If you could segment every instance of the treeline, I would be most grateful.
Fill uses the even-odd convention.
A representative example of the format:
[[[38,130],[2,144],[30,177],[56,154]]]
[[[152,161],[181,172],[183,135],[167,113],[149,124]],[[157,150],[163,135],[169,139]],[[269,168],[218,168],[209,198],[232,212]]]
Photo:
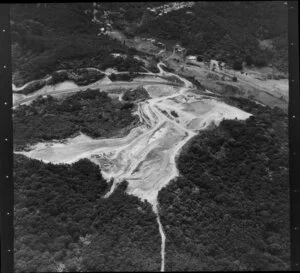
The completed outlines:
[[[112,82],[117,81],[133,81],[133,79],[141,75],[139,73],[135,73],[131,72],[133,73],[125,73],[119,74],[111,73],[108,77]]]
[[[126,134],[138,122],[138,118],[132,114],[133,103],[120,102],[112,99],[104,92],[99,92],[99,90],[85,90],[77,93],[62,100],[57,99],[50,96],[46,98],[39,98],[28,105],[23,105],[14,110],[13,115],[13,123],[14,143],[16,149],[24,147],[24,145],[55,139],[64,139],[80,132],[88,135],[92,137],[106,137],[115,136],[121,133]]]
[[[14,180],[15,202],[14,222],[15,232],[14,240],[15,256],[15,269],[16,273],[25,272],[58,272],[60,267],[65,272],[83,272],[116,271],[120,270],[129,271],[158,271],[160,264],[160,239],[156,219],[150,204],[141,202],[138,198],[125,193],[126,183],[121,184],[108,199],[102,197],[109,190],[110,186],[102,177],[99,167],[85,158],[71,165],[62,165],[47,164],[18,155],[14,155]]]
[[[231,120],[223,120],[219,127],[201,133],[190,141],[179,156],[177,163],[180,173],[180,177],[171,183],[159,193],[159,198],[161,219],[166,233],[166,270],[173,271],[218,271],[289,270],[290,265],[289,195],[288,158],[288,123],[287,116],[279,108],[273,109],[258,105],[248,100],[239,98],[232,98],[231,103],[254,115],[245,121]]]
[[[105,77],[105,74],[99,71],[91,69],[76,69],[71,71],[67,71],[55,72],[51,74],[51,79],[46,83],[49,85],[53,85],[66,81],[72,81],[78,85],[79,86],[84,86],[93,83],[102,79]]]

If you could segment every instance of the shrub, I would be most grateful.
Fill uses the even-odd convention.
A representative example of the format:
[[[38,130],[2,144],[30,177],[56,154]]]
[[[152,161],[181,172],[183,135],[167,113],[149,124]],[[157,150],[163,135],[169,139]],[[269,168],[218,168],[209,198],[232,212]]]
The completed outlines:
[[[253,60],[251,56],[249,55],[247,55],[245,59],[246,64],[249,66],[253,64]]]
[[[233,64],[233,69],[236,70],[242,70],[243,68],[242,62],[240,61],[235,61]]]

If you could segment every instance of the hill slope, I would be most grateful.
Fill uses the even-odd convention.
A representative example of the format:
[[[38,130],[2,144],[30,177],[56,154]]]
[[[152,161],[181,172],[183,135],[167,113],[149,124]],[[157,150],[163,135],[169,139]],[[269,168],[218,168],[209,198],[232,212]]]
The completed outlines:
[[[256,1],[252,1],[216,2],[210,1],[208,2],[196,2],[194,6],[190,8],[174,11],[162,16],[156,17],[136,29],[137,34],[150,36],[156,38],[176,40],[189,50],[190,54],[199,54],[214,58],[231,62],[238,60],[245,61],[248,55],[253,59],[250,61],[256,65],[264,65],[270,62],[281,70],[287,72],[287,51],[288,47],[287,34],[287,7],[282,1],[266,1],[262,2]],[[259,41],[269,39],[274,43],[274,49],[262,49],[259,45]]]
[[[115,59],[110,53],[118,52],[121,53],[131,53],[128,49],[118,42],[113,40],[106,36],[97,36],[98,27],[91,22],[91,16],[86,14],[85,11],[91,9],[92,3],[74,3],[70,4],[56,3],[49,4],[21,4],[11,5],[12,42],[13,80],[15,85],[22,85],[29,81],[38,79],[46,76],[59,69],[73,69],[85,67],[96,67],[102,69],[116,65]],[[126,60],[128,67],[132,66],[136,69],[143,64],[132,58]]]

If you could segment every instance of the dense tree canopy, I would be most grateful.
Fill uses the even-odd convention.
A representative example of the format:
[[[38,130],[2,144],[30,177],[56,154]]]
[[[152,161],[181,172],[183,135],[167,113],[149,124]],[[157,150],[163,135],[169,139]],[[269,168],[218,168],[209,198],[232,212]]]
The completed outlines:
[[[125,134],[138,122],[138,118],[132,114],[134,104],[127,102],[123,103],[111,98],[104,92],[99,92],[99,90],[89,90],[79,92],[62,100],[56,99],[52,97],[40,98],[32,102],[29,106],[23,105],[17,108],[13,114],[14,136],[14,141],[16,149],[30,143],[32,144],[43,140],[64,139],[77,133],[81,132],[93,137],[106,137],[118,135],[119,133]]]
[[[252,63],[259,66],[267,65],[267,61],[283,71],[287,73],[288,55],[287,22],[287,6],[281,1],[258,1],[249,1],[245,2],[237,1],[226,2],[202,1],[195,4],[188,14],[187,9],[183,9],[169,13],[159,17],[155,17],[148,21],[137,29],[136,33],[140,35],[144,35],[160,39],[180,42],[185,47],[188,49],[190,54],[195,54],[204,55],[205,58],[213,58],[231,63],[239,59],[245,60],[249,54],[253,59]],[[274,46],[274,49],[262,49],[258,42],[263,40],[270,40]]]
[[[157,271],[160,265],[160,239],[155,216],[149,203],[141,202],[138,198],[125,193],[126,183],[120,185],[109,198],[102,198],[109,189],[109,184],[102,178],[99,167],[85,158],[71,165],[61,165],[47,164],[15,154],[14,170],[15,202],[14,224],[15,228],[15,266],[16,272],[57,272],[59,267],[63,264],[65,272],[80,271],[92,271],[96,272],[110,270],[116,271],[121,269],[127,271],[139,270],[144,271],[152,270]]]
[[[166,236],[166,271],[277,270],[288,270],[290,265],[288,166],[288,129],[287,116],[278,108],[271,109],[242,98],[222,97],[225,102],[254,115],[245,121],[225,120],[217,127],[202,131],[184,146],[177,160],[180,175],[159,192],[159,211]],[[160,267],[161,240],[155,215],[150,204],[126,193],[127,181],[120,183],[109,197],[105,197],[113,182],[105,181],[98,166],[86,159],[82,159],[73,164],[48,164],[16,154],[14,158],[14,180],[15,206],[14,215],[15,237],[15,272],[45,272],[152,271],[158,271]],[[146,8],[166,3],[102,3],[102,9],[121,13],[113,18],[114,28],[123,31],[130,37],[136,35],[154,38],[174,44],[178,42],[188,49],[188,54],[201,55],[201,61],[212,58],[228,62],[234,69],[241,70],[243,61],[248,65],[264,66],[270,63],[282,71],[287,72],[287,7],[281,2],[201,2],[195,4],[188,14],[185,8],[158,17],[146,12]],[[87,71],[80,68],[93,67],[103,70],[110,68],[129,73],[109,75],[112,81],[131,81],[145,70],[145,63],[136,57],[137,53],[150,64],[146,67],[153,72],[159,72],[155,62],[160,60],[142,54],[107,36],[98,36],[99,26],[91,22],[91,15],[86,12],[92,8],[92,3],[12,4],[11,14],[13,69],[13,82],[18,86],[32,80],[41,79],[48,75],[53,75],[48,84],[55,84],[69,79],[82,86],[104,78],[104,73]],[[150,98],[144,88],[140,87],[134,90],[124,92],[123,101],[113,99],[99,90],[87,90],[65,98],[40,97],[29,105],[23,105],[13,110],[14,134],[14,145],[17,150],[41,141],[60,140],[73,136],[81,132],[92,137],[113,137],[126,135],[139,121],[138,117],[132,114],[137,101]],[[33,82],[22,92],[27,94],[44,86],[45,80]],[[199,81],[192,77],[187,78],[201,91],[205,89]],[[163,78],[178,84],[183,83],[174,75]],[[221,91],[236,93],[238,88],[234,86],[227,87]],[[261,41],[266,41],[271,47],[261,48]],[[72,71],[59,73],[54,71],[66,68]],[[120,53],[127,57],[114,57],[111,53]],[[179,116],[175,110],[170,115]],[[125,90],[113,90],[119,94]],[[163,70],[174,72],[170,67]]]
[[[217,127],[209,131],[202,132],[191,141],[180,155],[177,163],[180,173],[180,177],[171,183],[159,193],[159,201],[161,205],[162,224],[165,228],[167,240],[166,247],[166,270],[176,271],[182,270],[289,270],[289,206],[287,116],[278,109],[273,110],[256,104],[245,99],[232,98],[227,101],[255,115],[245,121],[225,120]]]
[[[126,90],[123,95],[122,98],[124,101],[137,101],[149,99],[150,97],[147,91],[141,86],[138,87],[132,90]]]
[[[131,57],[135,53],[117,41],[112,39],[107,36],[97,36],[98,30],[97,25],[92,23],[90,15],[85,14],[85,10],[91,9],[93,3],[49,3],[47,4],[18,4],[12,5],[11,14],[12,22],[12,38],[13,82],[17,85],[22,85],[27,82],[42,78],[60,69],[70,69],[90,67],[96,67],[102,69],[109,67],[116,67],[122,71],[127,70],[130,68],[136,71],[143,71],[142,67],[143,63]],[[115,52],[128,54],[130,57],[123,60],[116,59],[110,54]]]

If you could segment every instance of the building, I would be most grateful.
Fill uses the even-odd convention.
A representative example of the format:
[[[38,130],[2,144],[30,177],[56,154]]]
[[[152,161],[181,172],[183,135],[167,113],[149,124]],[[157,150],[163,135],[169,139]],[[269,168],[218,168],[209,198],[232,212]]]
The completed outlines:
[[[187,56],[186,59],[188,61],[197,61],[197,56]]]

